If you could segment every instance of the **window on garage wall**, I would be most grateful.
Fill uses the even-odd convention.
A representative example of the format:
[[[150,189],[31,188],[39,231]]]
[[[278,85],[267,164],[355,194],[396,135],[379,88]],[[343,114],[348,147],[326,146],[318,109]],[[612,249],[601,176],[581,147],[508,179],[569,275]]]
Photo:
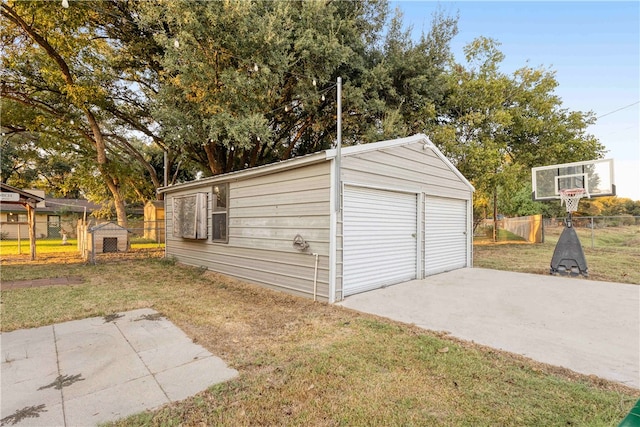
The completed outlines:
[[[228,243],[228,192],[229,194],[228,184],[216,184],[213,189],[213,196],[212,231],[212,238],[213,242]]]

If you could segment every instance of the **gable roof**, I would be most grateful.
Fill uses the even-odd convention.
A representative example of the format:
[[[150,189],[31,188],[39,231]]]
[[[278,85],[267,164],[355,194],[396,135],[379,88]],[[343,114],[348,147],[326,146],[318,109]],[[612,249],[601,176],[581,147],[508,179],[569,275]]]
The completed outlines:
[[[40,202],[44,200],[42,197],[9,185],[8,184],[0,183],[0,192],[7,193],[18,193],[20,201],[7,201],[1,202],[8,204],[18,204],[22,205],[26,202]]]
[[[100,205],[89,201],[84,199],[74,199],[52,198],[45,198],[45,207],[50,209],[41,209],[44,210],[49,210],[71,212],[80,213],[84,213],[85,207],[88,213],[101,209]]]
[[[423,134],[417,134],[403,138],[345,147],[341,148],[341,156],[347,156],[372,151],[398,147],[416,143],[423,143],[425,149],[429,148],[455,173],[457,177],[471,189],[471,191],[475,191],[474,187],[438,148],[433,143],[427,135]],[[326,150],[327,158],[331,158],[335,157],[337,153],[336,149]]]
[[[234,179],[241,179],[283,171],[334,159],[338,153],[336,148],[310,154],[248,169],[226,173],[202,179],[159,188],[158,193],[168,192],[177,189],[186,189],[204,184],[225,182]],[[462,174],[431,141],[425,134],[417,134],[408,137],[344,147],[341,148],[341,157],[344,157],[361,153],[398,147],[416,143],[423,143],[426,148],[430,148],[456,175],[459,179],[469,187],[471,191],[475,191],[474,187]]]
[[[2,192],[19,193],[22,201],[24,197],[37,203],[37,213],[56,213],[60,212],[69,213],[84,213],[86,208],[87,214],[102,208],[100,205],[83,199],[71,199],[42,197],[6,184],[1,184]],[[7,212],[23,212],[24,208],[22,205],[24,201],[20,202],[0,201],[0,210]]]
[[[130,232],[130,230],[124,227],[123,227],[116,223],[112,222],[106,222],[94,226],[90,228],[91,232],[95,231],[99,229],[114,230],[121,230],[125,231]]]

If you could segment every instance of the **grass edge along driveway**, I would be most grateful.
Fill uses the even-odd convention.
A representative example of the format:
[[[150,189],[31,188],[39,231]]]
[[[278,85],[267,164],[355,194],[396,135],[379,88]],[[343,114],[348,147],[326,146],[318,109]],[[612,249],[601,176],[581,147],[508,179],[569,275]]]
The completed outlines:
[[[197,342],[242,373],[238,379],[219,385],[186,400],[118,421],[114,425],[424,425],[571,425],[616,426],[640,396],[640,391],[474,344],[405,324],[263,289],[197,268],[178,265],[167,259],[148,259],[95,265],[71,264],[2,265],[2,280],[73,276],[83,276],[85,284],[2,291],[2,331],[45,325],[89,316],[102,316],[136,308],[149,307],[161,312]]]

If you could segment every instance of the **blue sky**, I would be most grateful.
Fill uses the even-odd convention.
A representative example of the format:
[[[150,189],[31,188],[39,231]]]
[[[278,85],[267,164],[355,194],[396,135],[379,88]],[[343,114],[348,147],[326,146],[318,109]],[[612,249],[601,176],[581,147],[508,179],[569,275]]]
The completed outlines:
[[[478,36],[486,36],[498,40],[506,57],[501,69],[508,74],[523,66],[542,67],[556,72],[556,78],[559,84],[556,93],[563,101],[563,107],[573,110],[594,112],[600,119],[587,131],[597,137],[608,150],[606,157],[614,159],[615,175],[618,196],[640,201],[640,1],[612,2],[499,1],[495,2],[469,1],[416,1],[392,1],[391,8],[399,7],[403,12],[405,25],[412,25],[415,38],[430,28],[433,12],[439,8],[452,16],[459,12],[458,33],[451,45],[457,62],[465,61],[462,48]]]

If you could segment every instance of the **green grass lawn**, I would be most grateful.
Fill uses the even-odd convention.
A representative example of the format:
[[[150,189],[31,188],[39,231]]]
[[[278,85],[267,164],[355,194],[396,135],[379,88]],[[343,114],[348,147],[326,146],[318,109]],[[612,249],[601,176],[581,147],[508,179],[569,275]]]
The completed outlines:
[[[63,245],[61,239],[38,239],[36,242],[36,253],[62,253],[77,252],[77,239],[68,239],[66,245]],[[15,240],[0,240],[0,255],[30,254],[30,243],[28,237],[27,239]]]
[[[242,375],[185,400],[113,423],[119,426],[224,425],[269,425],[350,426],[356,425],[485,426],[616,426],[640,396],[640,391],[531,360],[397,322],[244,284],[201,269],[177,265],[168,259],[149,259],[93,264],[2,264],[1,280],[70,276],[80,276],[86,281],[83,285],[60,286],[2,291],[2,331],[46,325],[62,321],[104,315],[148,306],[164,314],[194,340],[238,370]]]
[[[36,254],[65,253],[73,253],[78,252],[77,245],[77,239],[68,239],[66,245],[62,245],[62,239],[38,239],[36,242]],[[30,243],[28,239],[23,239],[20,241],[13,239],[11,240],[0,240],[0,255],[6,255],[30,254]],[[143,239],[138,239],[134,238],[130,240],[130,245],[132,249],[139,249],[163,247],[165,245]]]

